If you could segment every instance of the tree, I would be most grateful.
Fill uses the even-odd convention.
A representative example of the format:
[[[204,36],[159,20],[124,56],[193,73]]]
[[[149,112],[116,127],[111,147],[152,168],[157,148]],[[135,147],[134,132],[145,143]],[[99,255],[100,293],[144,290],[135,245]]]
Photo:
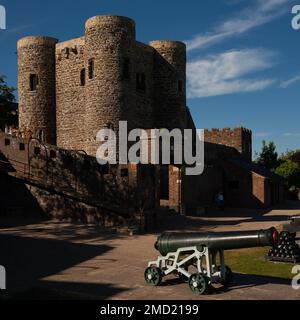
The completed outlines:
[[[275,173],[281,176],[285,179],[286,186],[289,188],[294,187],[300,188],[300,167],[294,162],[290,160],[286,160],[288,161],[283,162],[280,166],[275,169]]]
[[[300,149],[294,150],[290,150],[288,148],[286,152],[281,154],[280,159],[280,160],[287,161],[285,160],[290,160],[294,162],[300,162]]]
[[[283,177],[285,182],[286,189],[288,190],[288,195],[289,199],[294,200],[298,200],[299,198],[300,182],[300,166],[296,163],[290,160],[286,160],[285,162],[281,163],[281,165],[275,169],[275,173]]]
[[[298,164],[299,166],[300,164],[300,150],[295,150],[297,151],[292,152],[289,157],[288,159]]]
[[[255,162],[259,164],[264,166],[269,169],[274,169],[278,166],[279,162],[278,158],[278,154],[276,151],[276,146],[274,142],[270,142],[268,143],[264,140],[263,139],[262,145],[262,149],[260,153],[259,153]]]
[[[15,88],[11,87],[8,86],[5,80],[5,77],[0,75],[0,130],[4,130],[8,117],[14,101],[15,101],[15,97],[14,94]]]

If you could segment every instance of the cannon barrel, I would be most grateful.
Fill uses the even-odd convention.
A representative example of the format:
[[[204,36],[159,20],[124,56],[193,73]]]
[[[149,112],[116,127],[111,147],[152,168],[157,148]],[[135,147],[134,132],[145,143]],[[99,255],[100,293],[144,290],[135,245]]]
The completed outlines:
[[[196,247],[200,248],[205,246],[212,250],[227,250],[245,248],[255,247],[274,246],[278,241],[278,231],[273,227],[267,230],[249,231],[221,232],[215,233],[200,233],[192,232],[186,233],[166,232],[159,236],[155,244],[155,248],[164,256],[171,252],[176,252],[179,248],[192,247]]]

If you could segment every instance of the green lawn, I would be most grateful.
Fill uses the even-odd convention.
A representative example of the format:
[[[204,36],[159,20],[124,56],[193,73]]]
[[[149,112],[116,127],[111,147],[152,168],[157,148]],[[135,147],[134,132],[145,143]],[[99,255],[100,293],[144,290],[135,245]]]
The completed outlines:
[[[226,251],[225,254],[225,262],[232,270],[234,272],[252,275],[268,276],[273,277],[286,279],[290,279],[294,276],[291,272],[294,265],[291,263],[271,262],[265,260],[265,256],[269,249],[270,248],[252,248],[250,249],[245,249]]]

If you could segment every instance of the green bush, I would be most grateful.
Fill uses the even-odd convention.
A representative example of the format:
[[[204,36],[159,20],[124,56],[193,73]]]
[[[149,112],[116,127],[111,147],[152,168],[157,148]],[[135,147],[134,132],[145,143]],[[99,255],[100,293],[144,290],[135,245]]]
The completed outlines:
[[[298,200],[298,196],[300,188],[300,167],[297,163],[290,161],[292,160],[288,160],[283,162],[280,166],[275,169],[275,173],[283,177],[285,181],[285,185],[289,193],[289,198],[292,200]]]
[[[300,188],[300,168],[297,163],[290,161],[292,160],[288,160],[284,162],[281,165],[275,169],[275,173],[281,176],[285,179],[286,185],[288,188],[295,187]]]

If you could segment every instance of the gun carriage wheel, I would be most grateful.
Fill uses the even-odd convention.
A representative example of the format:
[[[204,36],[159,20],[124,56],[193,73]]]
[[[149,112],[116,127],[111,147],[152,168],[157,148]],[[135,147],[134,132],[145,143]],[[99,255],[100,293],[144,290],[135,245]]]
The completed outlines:
[[[193,274],[189,279],[188,283],[189,287],[194,294],[202,295],[203,294],[207,293],[210,287],[209,282],[209,278],[203,274],[197,273],[198,274]]]
[[[148,267],[145,271],[145,280],[147,283],[148,284],[154,286],[158,286],[161,284],[163,273],[161,269],[156,267]]]

